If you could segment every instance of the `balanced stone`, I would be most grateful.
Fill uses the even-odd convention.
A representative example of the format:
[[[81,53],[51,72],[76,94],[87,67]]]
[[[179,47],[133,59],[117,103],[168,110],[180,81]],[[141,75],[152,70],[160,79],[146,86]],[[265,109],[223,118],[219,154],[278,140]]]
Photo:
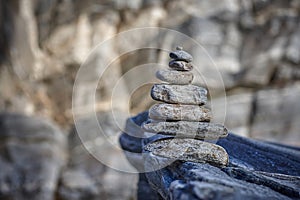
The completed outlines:
[[[173,120],[194,121],[204,121],[209,122],[212,116],[210,110],[202,106],[192,105],[169,104],[154,104],[149,110],[149,116],[151,119],[160,120]]]
[[[198,140],[191,139],[185,138],[186,139],[178,138],[168,139],[158,140],[154,142],[147,144],[144,149],[153,153],[154,155],[166,158],[174,159],[178,160],[195,162],[200,163],[208,163],[217,166],[226,166],[228,163],[228,155],[224,149],[224,148],[214,144]]]
[[[188,62],[192,62],[193,58],[190,54],[185,51],[181,50],[175,50],[177,51],[170,52],[169,56],[171,56],[169,57],[175,60],[179,60]]]
[[[151,90],[151,97],[155,100],[162,101],[168,103],[189,104],[198,105],[202,105],[206,103],[207,101],[207,90],[204,88],[198,86],[192,85],[178,85],[158,84],[154,84],[154,85]]]
[[[158,70],[156,73],[156,77],[162,81],[169,82],[167,83],[174,84],[178,84],[183,85],[190,84],[194,78],[193,73],[189,72],[181,72],[173,70],[167,69],[163,69],[165,70]]]
[[[152,122],[151,120],[147,123],[142,124],[142,128],[148,132],[159,133],[159,134],[176,136],[177,137],[193,138],[200,139],[209,139],[207,140],[214,139],[223,138],[227,136],[228,135],[228,131],[223,125],[219,124],[200,122],[181,121],[173,122]]]
[[[180,71],[189,71],[193,69],[193,67],[191,63],[188,63],[184,61],[173,60],[169,62],[169,67],[172,69]]]

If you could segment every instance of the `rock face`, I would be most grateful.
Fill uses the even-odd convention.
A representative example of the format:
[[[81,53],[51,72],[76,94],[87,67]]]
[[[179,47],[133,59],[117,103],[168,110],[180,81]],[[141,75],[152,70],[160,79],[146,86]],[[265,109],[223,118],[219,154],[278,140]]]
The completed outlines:
[[[217,145],[225,149],[229,156],[229,165],[221,168],[202,163],[177,161],[161,169],[146,173],[140,175],[141,184],[138,190],[145,193],[149,199],[177,199],[181,200],[192,199],[212,199],[216,200],[227,199],[299,199],[300,197],[300,149],[277,144],[269,143],[241,137],[230,133],[227,138],[218,141]],[[175,160],[180,156],[186,156],[189,152],[193,153],[197,152],[198,148],[191,149],[183,154],[172,151],[164,151],[166,147],[170,146],[169,140],[164,140],[169,136],[157,135],[147,138],[138,138],[131,136],[134,133],[122,133],[120,140],[122,148],[132,152],[141,152],[143,147],[153,151],[149,155],[155,160],[159,160],[161,156],[170,152]],[[137,125],[141,125],[145,121],[149,120],[146,112],[144,112],[130,119]],[[195,140],[184,143],[180,142],[171,144],[179,148],[188,148],[187,143],[193,143]],[[144,199],[146,196],[139,196],[139,199]],[[144,165],[151,164],[144,160]],[[164,142],[168,142],[168,145],[163,145]],[[183,140],[174,140],[178,142]],[[150,165],[149,168],[154,167]],[[156,147],[161,146],[161,148]]]
[[[64,134],[55,126],[48,121],[16,114],[0,113],[0,139],[1,143],[0,152],[0,199],[30,199],[37,200],[41,199],[48,200],[52,200],[55,198],[56,188],[59,180],[60,172],[66,161],[66,139]]]
[[[69,160],[67,165],[63,171],[60,179],[60,183],[58,189],[58,197],[63,200],[75,200],[88,199],[92,200],[103,199],[128,199],[132,198],[136,195],[132,188],[134,186],[128,184],[128,180],[134,185],[137,181],[138,178],[136,174],[124,173],[108,167],[103,163],[94,155],[87,151],[86,146],[83,145],[83,142],[90,141],[107,142],[107,141],[103,134],[107,134],[109,137],[119,133],[119,129],[115,123],[114,125],[114,118],[110,113],[102,112],[97,114],[97,119],[104,133],[99,133],[99,129],[98,124],[94,124],[92,117],[85,117],[76,122],[76,127],[74,126],[69,135]],[[106,158],[113,162],[117,162],[114,160],[118,160],[118,156],[114,152],[105,149],[104,155],[110,155]],[[95,151],[99,151],[98,143],[89,142],[89,148],[91,148]],[[115,116],[119,117],[124,113],[118,112]],[[79,131],[81,135],[77,135]],[[124,163],[120,163],[121,166]]]
[[[237,94],[243,98],[244,94],[249,92],[255,96],[257,92],[266,91],[270,89],[280,92],[284,87],[292,93],[294,84],[299,86],[300,73],[299,36],[300,32],[299,19],[299,12],[300,8],[298,0],[288,0],[283,2],[279,0],[269,1],[255,0],[251,1],[233,0],[192,1],[188,3],[178,1],[150,0],[138,0],[122,2],[118,0],[104,0],[101,6],[97,0],[89,0],[89,4],[78,1],[39,0],[27,2],[22,0],[1,1],[0,24],[0,88],[1,92],[0,107],[4,110],[29,114],[42,113],[65,127],[72,123],[72,116],[70,112],[71,97],[75,75],[85,57],[95,46],[111,36],[133,28],[150,27],[164,27],[178,31],[191,37],[203,47],[214,61],[222,75],[223,81],[216,83],[214,78],[207,79],[209,85],[214,86],[212,91],[217,93],[225,87],[228,96],[238,99]],[[111,87],[124,73],[137,66],[147,63],[156,63],[161,59],[167,59],[167,53],[160,49],[172,49],[179,41],[167,34],[157,49],[136,51],[132,54],[127,54],[104,76],[97,94],[97,103],[105,103],[111,91]],[[270,130],[262,129],[251,123],[247,123],[242,126],[229,123],[239,117],[239,113],[229,115],[227,127],[243,131],[247,136],[260,137],[257,132],[264,133],[264,139],[276,140],[288,144],[299,145],[300,138],[293,138],[299,131],[299,126],[294,126],[290,129],[281,130],[285,123],[294,123],[294,117],[290,116],[286,118],[287,122]],[[112,58],[120,51],[121,47],[117,45],[112,45],[100,51],[102,57],[91,62],[95,70],[89,70],[85,75],[87,81],[83,83],[83,88],[88,88],[90,81],[99,79],[95,76],[103,62]],[[210,59],[190,46],[185,49],[200,59],[193,59],[194,68],[202,72],[203,77],[215,77],[214,66]],[[149,44],[155,40],[142,35],[129,42],[124,46],[142,46]],[[134,104],[140,108],[137,112],[142,112],[153,102],[148,99]],[[124,91],[137,77],[133,75],[127,78],[124,87]],[[78,101],[86,101],[86,95],[84,91],[78,96]],[[266,118],[271,122],[276,119],[277,115],[273,115]],[[147,79],[149,74],[139,74],[140,79]],[[252,112],[245,112],[245,118],[252,118]],[[260,113],[264,111],[263,107],[258,106],[256,111]],[[282,112],[287,115],[291,112],[283,108]],[[252,125],[256,131],[252,135],[249,130],[253,130]],[[259,100],[254,99],[254,104],[260,104]],[[202,83],[199,79],[193,83]],[[295,102],[292,107],[299,105]],[[292,135],[287,139],[285,135]]]
[[[29,114],[42,113],[65,127],[69,126],[72,122],[71,107],[70,105],[75,75],[85,57],[95,46],[111,36],[133,28],[150,27],[164,27],[178,31],[191,37],[203,47],[214,61],[223,78],[223,82],[216,83],[214,78],[206,79],[207,83],[215,89],[210,91],[217,93],[224,88],[228,91],[227,96],[235,99],[242,98],[249,93],[254,96],[262,91],[267,93],[270,88],[279,92],[284,88],[295,94],[293,85],[299,85],[300,74],[299,37],[300,32],[299,19],[299,12],[300,8],[298,0],[289,0],[282,2],[278,0],[270,1],[255,0],[251,1],[225,0],[221,3],[217,0],[206,1],[192,1],[188,3],[178,1],[150,0],[136,0],[132,3],[117,0],[109,1],[105,0],[101,6],[97,0],[89,0],[88,4],[77,1],[39,0],[27,2],[23,0],[1,1],[0,24],[0,88],[1,92],[0,105],[2,110]],[[167,53],[163,49],[172,49],[174,44],[182,43],[166,34],[158,49],[146,49],[122,56],[119,63],[109,70],[100,82],[97,92],[97,103],[101,104],[106,102],[111,91],[111,87],[126,72],[137,66],[147,63],[156,63],[167,58]],[[239,134],[241,129],[244,135],[260,138],[271,140],[296,145],[300,144],[298,134],[300,126],[295,125],[282,131],[286,124],[294,123],[294,117],[287,115],[291,112],[285,108],[281,111],[288,116],[284,122],[278,122],[282,126],[275,126],[270,130],[252,123],[252,112],[245,112],[244,119],[251,119],[242,125],[233,123],[241,115],[238,111],[227,116],[227,127]],[[94,68],[85,73],[86,80],[83,84],[83,88],[89,88],[90,81],[98,81],[96,75],[102,63],[118,54],[122,47],[115,45],[110,45],[99,53],[102,58],[93,60],[91,64]],[[198,59],[193,60],[194,69],[200,70],[203,77],[215,77],[214,65],[206,55],[198,51],[192,45],[184,47],[193,55],[197,55]],[[149,44],[155,40],[142,35],[129,42],[124,46],[142,46]],[[136,113],[143,111],[153,103],[150,98],[144,101],[138,101],[134,105],[139,108]],[[137,77],[133,74],[124,82],[124,92]],[[78,96],[78,101],[85,102],[87,94],[83,91]],[[278,119],[276,114],[266,118],[271,122]],[[259,106],[255,109],[259,113],[264,112],[264,107]],[[140,78],[146,80],[149,74],[139,74]],[[253,98],[253,104],[261,104],[260,100]],[[203,84],[201,80],[194,79],[194,83]],[[298,103],[293,103],[292,107],[296,107]],[[100,109],[108,108],[101,105]],[[251,130],[256,130],[252,135]],[[270,102],[266,99],[261,101]]]
[[[159,70],[156,77],[163,81],[172,80],[166,84],[155,84],[151,90],[151,97],[155,100],[161,101],[166,103],[153,105],[149,111],[149,120],[141,126],[146,132],[155,133],[163,135],[172,136],[171,138],[166,138],[162,141],[156,142],[145,147],[145,150],[151,152],[155,155],[171,159],[198,162],[207,162],[219,166],[225,166],[228,162],[228,156],[225,150],[216,145],[192,139],[211,140],[216,140],[227,136],[227,129],[222,125],[209,123],[211,118],[210,110],[202,106],[207,102],[207,90],[201,87],[189,84],[192,80],[183,85],[176,85],[173,80],[174,76],[168,72],[161,78]],[[191,55],[184,51],[182,47],[177,47],[175,51],[169,53],[169,55],[172,60],[168,63],[170,68],[177,71],[176,73],[185,76],[186,71],[190,72],[193,68],[184,66],[192,66],[191,62],[193,59]],[[170,77],[164,77],[170,75]]]

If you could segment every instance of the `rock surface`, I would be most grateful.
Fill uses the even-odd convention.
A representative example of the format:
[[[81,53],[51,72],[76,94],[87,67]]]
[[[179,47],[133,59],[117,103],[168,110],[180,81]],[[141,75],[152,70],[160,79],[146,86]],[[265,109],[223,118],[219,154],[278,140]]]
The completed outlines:
[[[159,198],[155,192],[148,196],[155,199],[177,199],[181,200],[190,199],[264,199],[300,199],[300,174],[299,170],[300,166],[300,149],[298,148],[264,142],[237,136],[233,134],[229,134],[227,138],[219,140],[217,144],[223,147],[229,153],[229,166],[220,168],[205,164],[189,162],[183,162],[177,161],[166,167],[152,172],[146,173],[146,180],[148,184],[143,184],[142,190],[146,192],[152,189],[158,192]],[[152,137],[136,140],[135,146],[138,147],[140,152],[142,145],[147,145],[165,138],[170,138],[167,136],[157,135]],[[137,124],[140,124],[147,120],[147,113],[143,113],[131,119]],[[133,144],[128,140],[121,140],[122,148],[126,147],[128,151]],[[151,153],[148,155],[156,159],[160,159]],[[128,134],[123,133],[122,137]],[[155,166],[146,166],[152,168]],[[147,185],[152,188],[146,188]],[[145,183],[145,178],[142,182]]]
[[[147,144],[144,148],[145,150],[149,151],[156,156],[159,156],[176,160],[196,162],[197,163],[210,163],[211,165],[222,166],[226,166],[228,163],[228,156],[225,150],[221,147],[214,144],[198,140],[183,138],[173,138],[167,139],[158,140],[152,143]]]
[[[154,85],[151,90],[151,96],[154,100],[161,101],[168,103],[189,104],[198,105],[202,105],[206,103],[207,99],[207,90],[204,88],[198,86],[190,85],[176,85],[158,84],[154,84]]]
[[[172,120],[193,121],[204,121],[208,122],[212,119],[211,111],[205,107],[193,105],[189,105],[169,104],[154,104],[149,110],[149,116],[151,119],[160,120]]]
[[[29,199],[38,200],[42,199],[47,200],[51,200],[55,198],[56,189],[61,171],[66,161],[66,137],[56,126],[46,120],[24,116],[24,115],[5,113],[0,113],[0,168],[0,199],[16,199],[21,200]]]
[[[152,27],[163,27],[172,29],[189,36],[200,43],[214,61],[223,78],[223,82],[215,82],[214,65],[205,53],[192,45],[184,47],[187,51],[198,58],[193,60],[194,68],[207,78],[207,84],[215,89],[210,91],[218,94],[225,87],[228,95],[242,95],[248,92],[254,93],[272,88],[279,91],[284,87],[293,91],[290,86],[294,84],[299,85],[300,75],[299,36],[299,12],[300,8],[298,0],[279,1],[261,0],[249,1],[225,0],[221,2],[217,0],[205,1],[192,1],[187,2],[156,0],[136,0],[128,2],[122,2],[118,0],[109,1],[105,0],[101,6],[97,0],[90,0],[88,4],[77,1],[39,0],[27,2],[19,0],[13,1],[1,1],[0,34],[0,88],[1,92],[0,105],[2,110],[25,113],[30,115],[38,113],[47,116],[67,128],[72,122],[71,108],[70,104],[76,73],[85,57],[95,46],[111,36],[133,28]],[[187,41],[178,41],[170,34],[166,34],[159,42],[158,48],[136,51],[126,55],[104,75],[97,93],[97,102],[101,105],[107,101],[111,91],[111,87],[124,73],[137,66],[147,63],[159,63],[167,58],[169,52],[160,49],[173,49],[175,44],[183,44]],[[100,58],[91,61],[92,69],[85,73],[87,83],[83,83],[83,88],[90,88],[89,81],[99,81],[96,75],[104,61],[110,61],[123,47],[110,45],[100,50]],[[293,128],[284,131],[277,125],[273,130],[266,130],[264,139],[270,138],[287,144],[300,145],[300,139],[286,139],[285,135],[295,135],[300,127],[293,124]],[[157,40],[140,35],[123,46],[147,46]],[[134,106],[139,106],[138,113],[144,110],[151,104],[151,100],[137,102]],[[124,92],[130,85],[132,80],[136,80],[136,75],[130,75],[124,85]],[[237,124],[236,129],[251,130],[251,122],[241,126]],[[78,101],[85,102],[87,94],[83,92],[78,96]],[[149,73],[139,74],[141,80],[148,80]],[[252,119],[251,112],[245,112],[245,119]],[[195,78],[194,83],[202,85],[203,81]],[[231,119],[239,118],[240,113],[236,113]],[[267,118],[271,121],[278,116],[273,115]],[[288,117],[286,121],[293,123],[293,117]],[[258,107],[257,112],[263,111],[263,107]],[[108,109],[104,105],[100,109]],[[283,110],[284,114],[290,112]],[[124,93],[120,95],[122,100]],[[270,133],[276,132],[276,136]],[[127,108],[126,102],[123,106]]]
[[[132,188],[137,181],[138,178],[136,174],[132,174],[119,171],[106,166],[108,161],[115,162],[119,160],[118,154],[108,148],[103,148],[99,147],[99,142],[102,147],[108,142],[107,137],[113,137],[120,131],[114,120],[121,120],[117,118],[121,117],[123,113],[121,112],[116,113],[116,118],[113,117],[110,112],[101,112],[96,114],[99,124],[94,124],[92,117],[85,117],[78,120],[69,135],[69,159],[68,164],[62,173],[58,190],[58,195],[61,200],[72,200],[89,199],[93,200],[102,199],[128,199],[132,198],[136,195]],[[105,163],[95,155],[86,150],[88,144],[90,149],[96,152],[101,150],[104,155],[109,155]],[[127,185],[129,180],[133,185]],[[99,125],[100,125],[103,132],[100,132]],[[84,141],[86,146],[82,145]],[[123,163],[119,163],[121,166]]]
[[[163,70],[158,70],[156,73],[156,77],[162,81],[172,84],[184,85],[189,84],[192,82],[194,77],[193,73],[189,72],[179,72],[175,70],[165,69],[161,69]]]
[[[175,136],[178,137],[184,137],[200,139],[215,139],[222,138],[227,136],[227,130],[223,125],[210,123],[198,122],[179,121],[177,122],[151,122],[151,120],[148,122],[143,124],[142,127],[145,131],[162,134]]]

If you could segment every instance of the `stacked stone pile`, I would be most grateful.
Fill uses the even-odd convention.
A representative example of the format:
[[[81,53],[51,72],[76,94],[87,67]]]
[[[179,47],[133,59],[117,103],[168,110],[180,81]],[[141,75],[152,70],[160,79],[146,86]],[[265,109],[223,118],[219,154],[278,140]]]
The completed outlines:
[[[226,166],[228,162],[228,156],[226,151],[220,146],[204,141],[205,140],[216,140],[227,136],[227,130],[223,125],[210,123],[212,117],[210,109],[204,107],[207,102],[207,89],[197,86],[191,84],[195,75],[191,72],[193,68],[192,62],[193,58],[189,53],[183,51],[182,47],[177,47],[175,51],[171,52],[169,55],[172,60],[169,63],[169,69],[157,70],[156,77],[166,83],[154,84],[151,90],[151,97],[155,100],[162,102],[151,107],[149,111],[149,120],[142,126],[145,131],[165,135],[173,137],[155,141],[146,145],[144,149],[151,152],[155,155],[173,159],[180,160],[204,163],[209,163],[218,166]]]

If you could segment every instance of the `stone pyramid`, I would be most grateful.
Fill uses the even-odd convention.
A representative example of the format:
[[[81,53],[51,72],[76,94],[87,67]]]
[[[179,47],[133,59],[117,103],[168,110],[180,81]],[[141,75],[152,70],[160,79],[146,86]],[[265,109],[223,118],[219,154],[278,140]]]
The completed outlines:
[[[151,152],[155,155],[171,159],[196,162],[205,163],[209,163],[216,166],[226,166],[228,163],[228,154],[222,147],[207,141],[226,137],[228,133],[227,129],[222,124],[209,123],[212,117],[210,109],[206,108],[205,105],[207,102],[207,89],[191,84],[193,80],[194,76],[192,72],[193,67],[192,63],[193,57],[185,51],[181,47],[177,47],[175,51],[171,52],[169,55],[171,59],[169,63],[169,69],[157,70],[156,77],[165,83],[155,84],[151,90],[151,96],[154,100],[162,102],[152,106],[149,110],[149,120],[141,126],[147,132],[171,136],[173,137],[155,141],[146,145],[144,149]]]

